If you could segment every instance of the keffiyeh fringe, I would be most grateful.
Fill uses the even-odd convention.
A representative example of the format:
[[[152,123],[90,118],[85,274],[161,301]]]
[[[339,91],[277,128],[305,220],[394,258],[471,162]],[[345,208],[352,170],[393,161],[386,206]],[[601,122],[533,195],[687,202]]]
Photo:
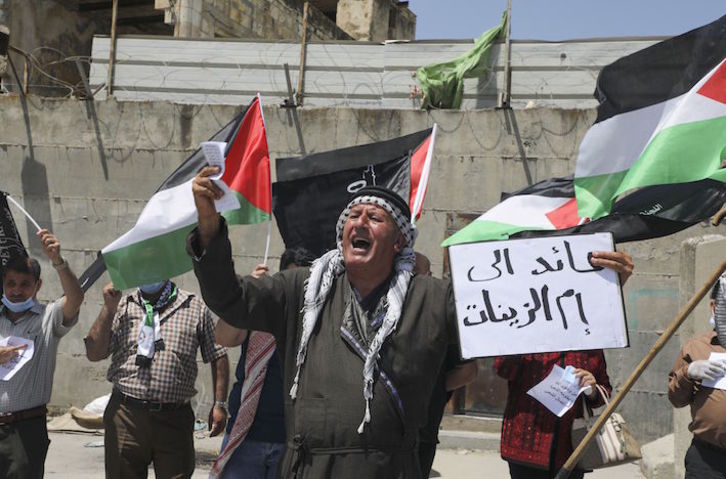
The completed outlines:
[[[366,356],[363,371],[363,395],[365,402],[365,411],[363,419],[357,430],[359,434],[363,434],[365,425],[371,421],[370,402],[373,397],[373,387],[375,370],[381,348],[386,339],[396,328],[401,315],[406,293],[412,276],[415,259],[413,248],[417,232],[416,228],[399,210],[383,199],[373,196],[360,196],[350,202],[340,216],[336,227],[337,239],[337,249],[330,251],[312,263],[309,277],[305,284],[302,332],[296,358],[296,374],[289,394],[294,401],[297,395],[301,369],[306,357],[307,345],[335,278],[345,271],[342,249],[342,241],[343,227],[353,206],[363,203],[376,205],[384,208],[392,217],[406,241],[406,245],[396,257],[394,268],[395,274],[387,293],[388,309],[381,325],[370,343]]]

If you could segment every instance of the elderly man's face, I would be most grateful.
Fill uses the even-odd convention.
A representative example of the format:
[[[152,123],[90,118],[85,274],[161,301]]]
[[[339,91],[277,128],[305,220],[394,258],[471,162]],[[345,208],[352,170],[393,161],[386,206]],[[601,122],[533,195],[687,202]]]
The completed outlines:
[[[351,208],[350,214],[344,226],[342,244],[344,261],[348,270],[367,271],[378,273],[391,269],[394,263],[394,258],[402,249],[405,245],[405,240],[394,221],[384,208],[370,204],[360,204]]]

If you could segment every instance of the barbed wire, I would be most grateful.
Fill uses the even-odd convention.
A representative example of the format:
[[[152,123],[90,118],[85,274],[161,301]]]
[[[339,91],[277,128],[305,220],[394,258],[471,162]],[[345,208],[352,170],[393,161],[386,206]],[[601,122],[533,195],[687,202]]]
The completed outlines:
[[[117,45],[114,93],[117,100],[170,101],[172,114],[192,119],[206,111],[218,128],[227,123],[215,105],[247,104],[253,91],[262,91],[267,105],[280,104],[288,97],[283,64],[291,65],[291,83],[297,84],[300,47],[299,43],[263,42],[204,42],[206,51],[198,52],[178,48],[180,40],[173,40],[173,49],[154,48],[138,39],[121,37]],[[350,107],[360,135],[376,140],[396,135],[402,127],[395,119],[397,109],[417,109],[418,99],[409,97],[410,91],[419,87],[414,78],[416,67],[405,67],[420,58],[428,63],[456,55],[450,49],[412,50],[410,44],[365,45],[361,50],[356,44],[309,43],[304,99],[306,107]],[[533,50],[528,53],[513,49],[512,88],[514,105],[534,98],[538,106],[555,107],[563,101],[556,93],[563,83],[552,84],[551,80],[559,75],[566,75],[565,86],[577,92],[593,89],[602,58],[613,52],[606,45],[589,56],[581,52],[576,55],[579,66],[564,62],[560,69],[545,68],[539,75],[531,66],[526,72],[517,67],[532,62]],[[82,81],[60,76],[59,70],[79,62],[88,70],[90,89],[101,90],[105,84],[107,59],[103,54],[104,48],[102,44],[92,56],[67,55],[55,48],[43,46],[22,53],[29,65],[46,83],[31,82],[28,89],[59,89],[65,97],[86,98],[87,92]],[[120,117],[99,119],[100,126],[112,144],[116,144],[122,123],[137,125],[136,139],[119,154],[110,155],[113,161],[124,163],[140,145],[148,144],[151,149],[167,150],[179,133],[178,121],[170,121],[167,128],[159,128],[158,114],[149,117],[146,106],[139,105],[128,112],[138,117],[131,122]],[[483,78],[464,80],[464,110],[493,104],[503,77],[499,60],[495,59],[495,70]],[[473,139],[483,151],[495,151],[506,136],[504,115],[496,115],[500,124],[499,135],[483,134],[475,115],[466,114],[457,117],[456,122],[438,121],[442,133],[451,133],[462,127],[468,128]],[[530,124],[529,138],[546,142],[552,151],[562,149],[550,141],[554,137],[566,136],[579,126],[577,121],[561,123],[561,128],[543,121],[536,129]],[[383,109],[392,110],[386,129],[364,117],[361,109]],[[537,54],[551,62],[558,45],[542,44],[554,52]],[[436,108],[427,112],[427,124],[431,126],[440,114]],[[392,64],[390,58],[405,59],[403,66]],[[637,49],[641,45],[634,41],[632,48]],[[129,45],[125,40],[138,42]]]

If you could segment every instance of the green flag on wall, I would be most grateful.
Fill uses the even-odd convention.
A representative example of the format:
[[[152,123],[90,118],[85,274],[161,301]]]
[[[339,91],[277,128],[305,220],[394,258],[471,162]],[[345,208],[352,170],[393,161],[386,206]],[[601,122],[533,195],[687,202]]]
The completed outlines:
[[[482,76],[489,72],[489,55],[491,47],[501,33],[505,31],[507,20],[506,10],[502,15],[501,23],[483,33],[476,41],[473,48],[467,52],[449,61],[425,66],[417,69],[417,78],[424,92],[424,97],[421,108],[447,108],[456,109],[460,107],[463,93],[463,79]]]

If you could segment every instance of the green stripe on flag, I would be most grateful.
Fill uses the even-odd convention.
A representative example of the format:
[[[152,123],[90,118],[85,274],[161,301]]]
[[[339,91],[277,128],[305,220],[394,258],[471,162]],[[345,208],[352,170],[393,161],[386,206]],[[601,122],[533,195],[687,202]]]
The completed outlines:
[[[653,138],[635,163],[629,170],[613,174],[579,178],[575,178],[575,187],[579,216],[596,219],[609,213],[612,203],[619,195],[635,188],[661,184],[669,184],[696,181],[710,177],[714,179],[722,179],[723,174],[718,171],[722,160],[726,154],[726,116],[713,119],[685,123],[664,129]]]
[[[108,271],[116,289],[122,290],[164,279],[168,279],[183,274],[192,269],[192,262],[186,252],[186,238],[190,231],[196,227],[196,223],[175,230],[151,237],[105,253],[103,255]],[[234,192],[240,202],[241,208],[221,213],[229,224],[250,224],[263,222],[269,219],[269,214],[255,207],[250,203],[238,192]]]
[[[186,272],[192,269],[192,260],[186,253],[186,237],[197,224],[192,224],[173,231],[132,244],[103,254],[104,259],[110,276],[116,289],[123,290],[164,279],[168,279]]]
[[[270,219],[270,214],[252,205],[243,195],[236,191],[232,190],[240,204],[240,208],[223,212],[222,216],[226,219],[229,224],[252,224],[264,222]]]
[[[611,209],[614,198],[611,193],[616,190],[623,181],[629,171],[627,170],[621,172],[578,178],[574,180],[574,189],[577,200],[578,214],[581,218],[588,218],[596,219],[607,214]]]
[[[508,239],[510,235],[527,230],[543,230],[543,228],[523,225],[516,225],[485,220],[476,220],[445,240],[441,246],[445,247],[457,244],[496,240],[504,240]]]

